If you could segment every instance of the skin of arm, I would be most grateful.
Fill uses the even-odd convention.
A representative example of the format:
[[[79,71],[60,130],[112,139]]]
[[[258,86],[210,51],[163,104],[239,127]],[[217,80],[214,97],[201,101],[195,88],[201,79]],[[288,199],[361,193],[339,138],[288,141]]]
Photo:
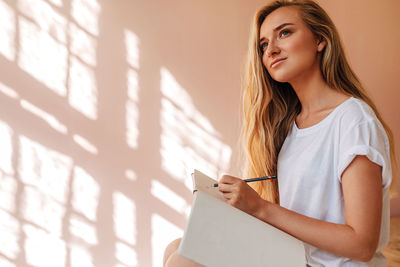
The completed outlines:
[[[382,211],[382,167],[369,160],[366,156],[356,156],[342,174],[342,184],[345,206],[345,224],[339,224],[331,223],[305,216],[264,200],[246,183],[241,179],[232,176],[224,175],[219,182],[219,189],[223,194],[227,203],[274,226],[291,235],[311,245],[340,256],[366,262],[372,259],[377,247],[379,239]]]

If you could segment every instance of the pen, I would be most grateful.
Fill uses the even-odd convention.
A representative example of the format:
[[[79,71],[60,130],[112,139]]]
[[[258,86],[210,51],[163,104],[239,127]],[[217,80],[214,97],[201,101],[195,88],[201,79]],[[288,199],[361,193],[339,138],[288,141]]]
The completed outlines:
[[[264,180],[277,178],[277,176],[263,176],[265,177],[252,178],[243,180],[247,183],[248,182],[259,181]],[[218,187],[218,183],[216,183],[212,186],[214,187]]]

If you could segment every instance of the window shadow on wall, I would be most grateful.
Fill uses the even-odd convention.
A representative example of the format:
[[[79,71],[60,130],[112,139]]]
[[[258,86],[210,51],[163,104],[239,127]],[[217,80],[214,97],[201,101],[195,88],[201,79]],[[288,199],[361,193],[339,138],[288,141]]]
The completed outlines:
[[[173,44],[180,44],[179,19],[158,13],[158,24],[150,24],[152,17],[146,18],[155,4],[142,2],[83,0],[22,0],[14,1],[0,0],[0,120],[0,266],[127,266],[161,266],[162,254],[167,243],[182,235],[192,198],[190,173],[196,168],[215,178],[229,169],[232,148],[225,143],[223,135],[215,129],[204,102],[202,112],[191,94],[197,90],[198,83],[192,89],[190,80],[179,81],[185,71],[175,63],[181,59],[171,60],[163,54],[161,43],[167,35]],[[179,2],[168,6],[161,4],[157,8],[178,8]]]

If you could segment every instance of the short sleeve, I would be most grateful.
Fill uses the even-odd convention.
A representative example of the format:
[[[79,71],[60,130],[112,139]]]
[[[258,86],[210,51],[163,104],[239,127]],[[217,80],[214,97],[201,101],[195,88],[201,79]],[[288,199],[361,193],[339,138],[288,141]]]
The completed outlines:
[[[348,128],[340,139],[339,143],[338,177],[341,182],[341,177],[344,171],[357,155],[364,155],[371,161],[381,166],[382,166],[382,183],[384,188],[389,187],[391,182],[392,174],[390,156],[390,148],[388,138],[386,132],[380,122],[374,119],[371,119],[367,121],[360,122]]]

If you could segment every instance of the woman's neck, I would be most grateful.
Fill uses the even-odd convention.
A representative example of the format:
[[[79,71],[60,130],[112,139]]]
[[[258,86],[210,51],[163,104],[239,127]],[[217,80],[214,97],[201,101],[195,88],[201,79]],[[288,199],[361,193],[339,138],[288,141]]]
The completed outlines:
[[[290,82],[298,97],[300,101],[302,109],[301,110],[301,114],[304,116],[315,114],[325,110],[334,108],[349,97],[343,93],[329,87],[323,79],[319,69],[314,71],[307,74],[303,74],[300,78],[294,81]]]

